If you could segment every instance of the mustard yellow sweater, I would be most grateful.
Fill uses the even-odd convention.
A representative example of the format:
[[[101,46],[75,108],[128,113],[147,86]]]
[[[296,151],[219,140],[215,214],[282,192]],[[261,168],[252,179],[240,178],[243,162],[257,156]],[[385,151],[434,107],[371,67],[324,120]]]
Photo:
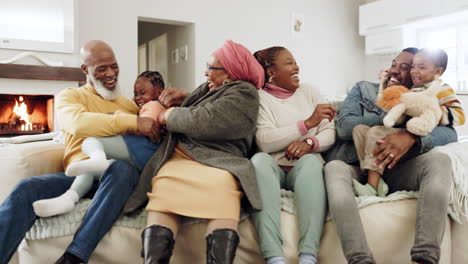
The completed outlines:
[[[65,140],[64,169],[72,162],[89,158],[81,151],[81,147],[83,140],[87,137],[102,137],[123,134],[137,129],[137,114],[139,110],[138,106],[132,101],[123,97],[119,97],[113,101],[106,100],[99,96],[94,88],[91,84],[86,84],[79,88],[68,88],[58,94],[56,102],[58,119]],[[130,115],[114,114],[117,109],[128,113]]]

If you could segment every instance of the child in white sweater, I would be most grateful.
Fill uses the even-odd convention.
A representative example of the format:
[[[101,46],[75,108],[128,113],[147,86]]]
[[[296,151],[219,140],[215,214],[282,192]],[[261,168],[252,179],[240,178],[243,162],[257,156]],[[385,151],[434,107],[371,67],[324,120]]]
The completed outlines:
[[[126,134],[121,136],[105,137],[101,138],[89,137],[84,140],[82,144],[82,149],[83,153],[89,156],[89,159],[71,163],[66,169],[65,175],[70,176],[75,176],[76,178],[70,188],[63,194],[55,198],[40,200],[33,203],[33,207],[36,214],[41,217],[46,217],[66,213],[72,211],[79,199],[85,195],[92,187],[93,182],[95,178],[99,178],[106,169],[110,166],[114,159],[125,160],[133,164],[141,171],[148,160],[157,149],[160,143],[151,142],[148,137],[130,134]],[[159,114],[165,109],[157,99],[164,88],[164,82],[159,72],[153,71],[145,71],[138,76],[135,82],[134,89],[134,101],[141,109],[139,113],[140,117],[149,117],[153,119],[157,122]],[[119,114],[128,114],[122,112]]]

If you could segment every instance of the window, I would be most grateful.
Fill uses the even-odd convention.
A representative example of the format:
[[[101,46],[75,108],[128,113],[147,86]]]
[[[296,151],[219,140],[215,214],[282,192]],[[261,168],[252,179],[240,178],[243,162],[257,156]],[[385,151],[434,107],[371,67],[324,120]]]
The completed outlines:
[[[74,49],[74,9],[75,5],[74,0],[2,0],[0,11],[0,48],[30,50],[56,52],[73,53]]]
[[[444,49],[448,56],[448,63],[446,71],[442,76],[443,81],[450,85],[459,94],[468,94],[468,22],[451,24],[423,29],[418,30],[418,47],[433,48],[439,48]]]

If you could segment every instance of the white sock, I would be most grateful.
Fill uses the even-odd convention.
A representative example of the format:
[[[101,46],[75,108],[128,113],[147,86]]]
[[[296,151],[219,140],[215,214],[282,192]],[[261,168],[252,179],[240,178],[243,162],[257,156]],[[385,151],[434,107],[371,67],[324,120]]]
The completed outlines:
[[[266,259],[266,263],[269,264],[286,264],[286,261],[284,257],[276,256],[272,257],[270,257]]]
[[[299,264],[317,264],[317,260],[315,256],[309,253],[300,253],[299,258]]]
[[[76,191],[70,189],[63,194],[55,198],[39,200],[33,203],[33,209],[37,216],[42,217],[47,217],[66,213],[72,211],[74,207],[76,202],[78,201],[80,197]]]
[[[102,143],[95,138],[91,137],[85,139],[82,145],[83,154],[84,153],[90,157],[89,159],[72,163],[68,166],[65,172],[66,176],[78,176],[87,173],[96,173],[101,174],[110,166],[111,162],[107,158]]]

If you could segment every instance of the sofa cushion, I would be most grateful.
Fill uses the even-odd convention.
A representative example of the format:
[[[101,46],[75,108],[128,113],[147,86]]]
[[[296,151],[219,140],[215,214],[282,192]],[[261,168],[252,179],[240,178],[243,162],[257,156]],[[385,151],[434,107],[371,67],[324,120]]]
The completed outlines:
[[[1,203],[20,180],[28,177],[63,171],[63,167],[62,163],[64,152],[64,145],[60,143],[55,142],[48,140],[50,141],[42,141],[19,144],[0,144],[0,158],[1,170],[0,201]]]
[[[417,199],[407,199],[398,201],[373,204],[360,209],[360,213],[366,236],[369,246],[377,263],[385,264],[388,263],[410,263],[410,251],[414,241]],[[321,264],[346,264],[334,223],[330,221],[325,226],[324,232],[322,237],[318,259]],[[447,215],[446,220],[445,234],[441,246],[441,256],[440,263],[446,264],[451,263],[451,243],[450,220]]]
[[[468,262],[468,244],[467,240],[468,236],[468,222],[466,221],[461,224],[456,222],[452,220],[451,223],[451,238],[452,242],[451,257],[452,263],[464,263]]]
[[[90,259],[89,263],[100,263],[104,264],[111,263],[119,264],[130,263],[140,263],[139,253],[141,249],[141,241],[139,235],[142,229],[137,229],[118,226],[114,226],[106,235],[100,243]],[[27,240],[18,248],[19,263],[30,264],[28,263],[43,264],[54,263],[63,253],[66,248],[71,242],[73,236],[68,236],[37,240]]]
[[[414,238],[417,201],[414,199],[374,204],[361,209],[360,212],[368,241],[377,263],[410,263],[410,251]],[[141,228],[131,228],[119,226],[114,226],[101,242],[92,256],[89,263],[135,263],[142,262],[139,253],[141,248],[140,239]],[[176,241],[174,255],[171,263],[179,264],[186,263],[205,263],[205,239],[206,223],[197,223],[182,226]],[[19,249],[19,257],[20,263],[50,263],[57,259],[63,252],[72,239],[71,234],[69,236],[39,240],[27,240],[27,245]],[[255,229],[251,221],[248,219],[241,222],[239,229],[241,239],[235,260],[235,264],[253,264],[262,263]],[[318,258],[320,264],[346,264],[333,221],[328,221],[325,226]],[[289,263],[297,263],[297,248],[298,234],[296,217],[292,214],[282,211],[281,216],[284,252]],[[450,222],[447,216],[445,233],[441,248],[441,263],[451,263],[451,243]]]

